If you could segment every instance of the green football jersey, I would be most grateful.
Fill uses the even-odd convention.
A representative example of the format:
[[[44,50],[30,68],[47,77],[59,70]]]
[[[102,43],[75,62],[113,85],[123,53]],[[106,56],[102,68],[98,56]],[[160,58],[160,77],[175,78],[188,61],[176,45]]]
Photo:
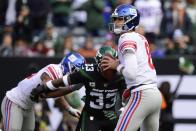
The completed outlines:
[[[93,64],[85,64],[85,66],[80,71],[76,72],[73,73],[69,75],[70,80],[71,84],[76,84],[81,83],[85,86],[86,90],[85,107],[84,107],[89,113],[98,114],[103,113],[103,111],[115,110],[115,106],[117,99],[119,93],[121,97],[121,95],[123,91],[126,87],[125,81],[122,75],[118,75],[117,72],[114,77],[109,81],[105,79],[99,71],[99,69],[97,65]]]

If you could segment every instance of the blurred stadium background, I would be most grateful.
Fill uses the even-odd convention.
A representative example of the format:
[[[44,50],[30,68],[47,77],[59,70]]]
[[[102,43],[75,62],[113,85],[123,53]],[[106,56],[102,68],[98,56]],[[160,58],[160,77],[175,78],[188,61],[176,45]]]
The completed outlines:
[[[118,4],[127,3],[131,3],[137,7],[141,14],[140,25],[137,29],[138,32],[146,36],[149,42],[154,64],[157,70],[159,87],[163,94],[165,104],[163,102],[160,123],[160,131],[196,131],[196,88],[195,84],[196,78],[196,71],[193,69],[196,64],[196,0],[0,0],[0,62],[1,84],[0,101],[2,101],[6,91],[16,86],[17,82],[32,73],[38,70],[49,63],[58,63],[64,55],[70,52],[75,51],[80,53],[87,58],[87,62],[94,62],[93,58],[97,49],[103,45],[110,45],[116,49],[117,43],[117,39],[108,30],[108,24],[110,21],[110,15],[113,10]],[[63,111],[58,110],[54,105],[53,101],[50,99],[42,103],[35,104],[36,116],[36,131],[52,131],[56,130],[73,131],[77,123],[77,119],[73,118]],[[82,89],[77,92],[70,94],[67,98],[72,105],[77,108],[82,108],[82,103],[79,98],[84,94]]]

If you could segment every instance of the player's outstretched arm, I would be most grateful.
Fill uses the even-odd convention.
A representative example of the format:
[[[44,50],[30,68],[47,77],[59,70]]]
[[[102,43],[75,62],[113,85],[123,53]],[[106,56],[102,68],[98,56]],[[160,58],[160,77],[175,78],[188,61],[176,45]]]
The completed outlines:
[[[76,86],[77,85],[73,86],[70,86],[70,79],[68,74],[66,75],[61,78],[53,80],[47,81],[45,84],[39,85],[35,88],[32,90],[30,98],[32,99],[30,100],[37,101],[39,97],[42,93],[48,94],[46,93],[53,92],[60,89],[60,87],[65,87],[66,92],[60,93],[58,90],[56,93],[52,93],[50,97],[57,97],[68,94],[69,93],[72,91],[73,91],[82,87],[83,86],[79,83],[81,82],[74,83],[78,85]]]
[[[72,92],[72,90],[68,90],[67,88],[62,88],[52,91],[50,91],[46,93],[41,94],[41,96],[39,97],[44,98],[53,98],[60,97],[64,95],[66,95]]]
[[[48,91],[50,92],[45,93],[42,95],[40,96],[43,98],[54,98],[63,96],[68,94],[79,89],[84,85],[82,84],[75,84],[77,85],[72,85],[65,88],[61,88],[53,91]]]
[[[66,76],[63,76],[63,78],[60,78],[53,80],[48,81],[45,83],[41,85],[38,85],[34,90],[33,89],[34,93],[39,94],[44,93],[48,93],[49,91],[53,91],[59,89],[61,87],[65,87],[69,85],[68,80],[66,80],[66,85],[63,79],[64,78],[65,80],[65,78],[68,79],[68,75],[64,75]]]
[[[57,99],[54,101],[58,104],[56,105],[63,110],[65,110],[69,112],[72,116],[79,118],[81,113],[81,111],[76,109],[75,109],[69,105],[69,104],[65,99],[64,97],[61,97]]]
[[[55,85],[57,86],[55,86],[53,85],[52,80],[48,81],[45,83],[41,85],[39,85],[31,91],[30,98],[32,101],[38,102],[41,95],[43,95],[42,97],[47,97],[44,95],[42,94],[46,94],[53,91],[59,89],[57,88],[61,86],[61,80],[55,79],[57,80],[53,80]],[[54,92],[53,96],[55,94]],[[61,79],[60,77],[59,79]]]
[[[60,78],[46,82],[43,86],[45,86],[42,88],[46,90],[44,91],[47,92],[49,90],[55,90],[61,87],[69,87],[70,84],[69,75],[68,73],[67,75],[65,75],[61,78]]]

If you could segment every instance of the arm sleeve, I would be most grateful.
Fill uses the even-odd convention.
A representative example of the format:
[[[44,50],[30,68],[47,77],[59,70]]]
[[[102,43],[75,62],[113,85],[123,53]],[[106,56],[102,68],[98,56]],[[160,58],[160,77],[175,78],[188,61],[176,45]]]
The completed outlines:
[[[132,81],[135,80],[137,68],[137,61],[135,52],[131,50],[127,50],[123,52],[123,57],[124,61],[125,65],[124,63],[124,68],[121,73],[122,73],[124,77]]]

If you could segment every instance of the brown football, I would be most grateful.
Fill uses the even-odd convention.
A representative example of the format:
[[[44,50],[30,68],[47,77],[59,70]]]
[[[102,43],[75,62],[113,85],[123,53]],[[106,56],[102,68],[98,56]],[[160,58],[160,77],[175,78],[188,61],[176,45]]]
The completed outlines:
[[[105,79],[106,78],[108,80],[112,80],[115,75],[116,71],[111,69],[109,69],[107,70],[102,72]]]
[[[102,72],[102,73],[105,79],[106,78],[107,80],[111,80],[115,75],[116,71],[112,69],[109,69]],[[104,55],[111,57],[109,58],[116,59],[109,54],[106,54]]]

